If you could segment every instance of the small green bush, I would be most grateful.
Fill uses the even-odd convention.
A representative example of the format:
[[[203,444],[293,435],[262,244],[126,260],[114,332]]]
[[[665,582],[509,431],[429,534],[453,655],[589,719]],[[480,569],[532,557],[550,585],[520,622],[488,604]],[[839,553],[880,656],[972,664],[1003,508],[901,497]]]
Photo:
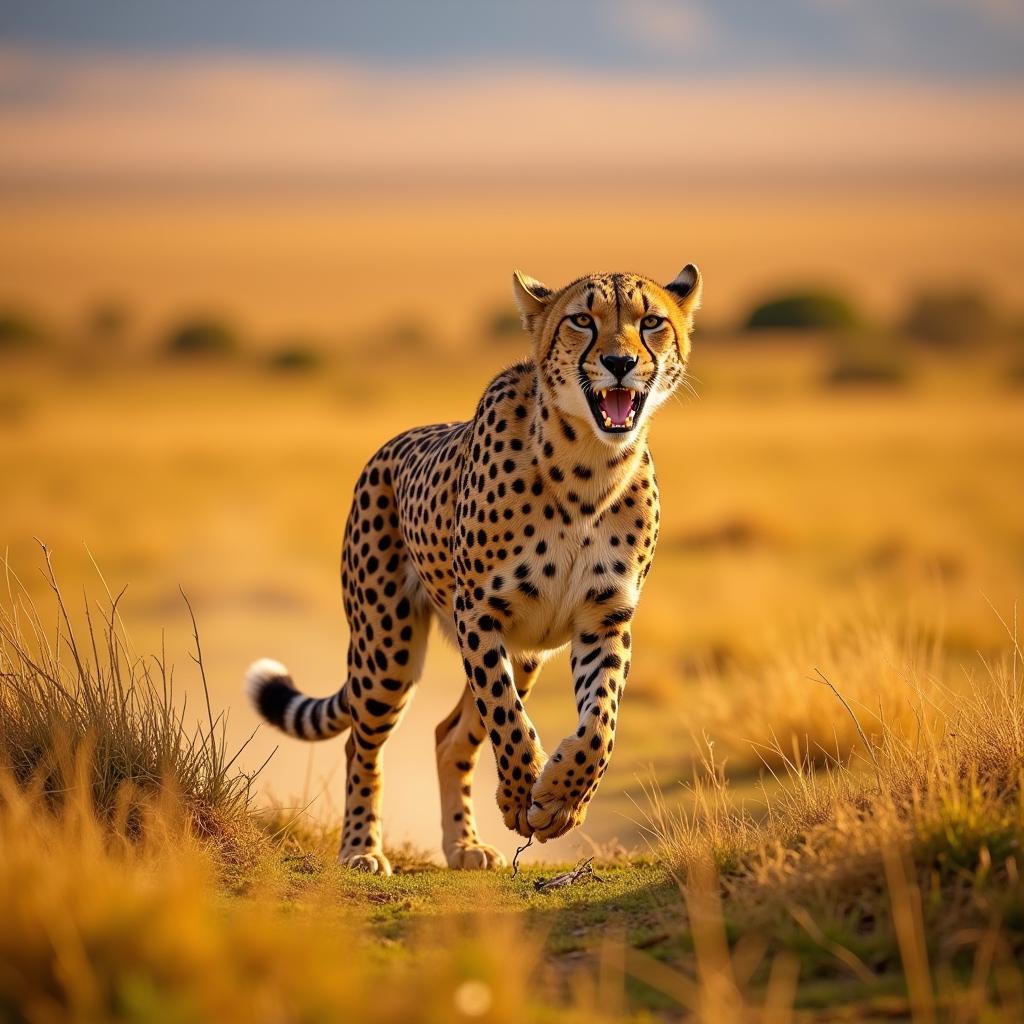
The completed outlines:
[[[0,353],[20,351],[25,351],[43,346],[46,341],[46,334],[42,327],[25,314],[15,309],[0,310]]]
[[[271,370],[289,373],[307,373],[315,371],[322,367],[323,359],[323,354],[315,347],[305,342],[297,341],[284,344],[271,352],[268,358],[268,365]]]
[[[1024,387],[1024,322],[1015,324],[1008,337],[1008,347],[1009,360],[1006,366],[1006,378],[1012,387]]]
[[[911,298],[903,323],[904,331],[917,341],[940,347],[952,347],[985,339],[996,327],[996,320],[990,301],[980,290],[967,288],[957,289],[934,289],[921,291]]]
[[[831,359],[824,376],[824,383],[830,386],[851,386],[856,385],[879,386],[893,386],[906,384],[911,376],[911,367],[906,345],[896,337],[859,335],[842,335],[833,342]]]
[[[388,333],[390,344],[396,349],[408,352],[429,349],[431,341],[431,334],[429,326],[421,319],[410,315],[396,321],[391,327]]]
[[[171,330],[166,341],[166,351],[171,355],[177,357],[216,357],[221,358],[235,354],[239,347],[237,336],[230,326],[213,318],[197,318],[183,322]]]
[[[494,339],[502,341],[519,336],[522,332],[522,325],[519,313],[513,307],[502,307],[491,314],[487,326],[487,332]]]
[[[125,333],[132,321],[131,312],[125,304],[113,299],[105,299],[97,302],[85,312],[85,328],[90,337],[100,342],[107,343],[119,340]]]
[[[849,301],[835,292],[809,290],[788,293],[766,298],[752,309],[746,321],[746,329],[751,331],[779,329],[798,330],[834,330],[855,328],[861,325],[862,320]]]

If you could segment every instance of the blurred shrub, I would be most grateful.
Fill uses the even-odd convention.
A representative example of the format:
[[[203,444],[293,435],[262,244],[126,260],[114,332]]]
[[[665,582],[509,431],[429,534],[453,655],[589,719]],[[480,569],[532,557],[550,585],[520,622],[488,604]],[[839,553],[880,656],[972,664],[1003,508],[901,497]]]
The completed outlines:
[[[1014,325],[1008,336],[1009,358],[1009,363],[1006,369],[1007,379],[1012,386],[1019,387],[1024,387],[1024,321],[1020,321]]]
[[[132,320],[131,312],[126,305],[116,300],[107,299],[97,302],[86,312],[85,325],[88,334],[94,339],[105,343],[119,340],[127,330]]]
[[[831,360],[824,376],[824,383],[831,386],[870,385],[883,385],[890,386],[907,384],[911,375],[911,366],[906,344],[897,338],[871,334],[853,333],[839,335],[833,340]]]
[[[169,355],[183,357],[224,357],[234,354],[239,349],[238,338],[232,328],[223,322],[212,318],[197,318],[183,322],[172,329],[168,336],[165,347]]]
[[[388,332],[388,339],[394,349],[407,352],[429,349],[431,341],[431,333],[427,323],[418,317],[410,315],[402,318],[394,323]]]
[[[810,290],[782,294],[765,299],[751,310],[745,325],[747,330],[787,329],[792,330],[828,330],[847,329],[859,326],[862,320],[849,301],[837,293],[821,290]]]
[[[903,322],[904,331],[914,339],[927,344],[943,347],[959,346],[972,341],[983,340],[996,327],[996,318],[988,298],[978,289],[932,289],[921,291],[912,297]]]
[[[522,323],[518,311],[513,307],[501,307],[492,313],[487,323],[487,333],[496,340],[503,341],[520,336],[522,332]]]
[[[0,310],[0,354],[7,352],[19,352],[41,347],[46,343],[47,335],[41,326],[24,313],[13,309]]]
[[[26,420],[31,411],[32,403],[27,393],[3,391],[0,395],[0,425],[7,427],[18,425]]]
[[[323,354],[318,348],[307,342],[300,339],[285,343],[271,352],[268,357],[267,364],[271,370],[289,373],[309,373],[320,369],[323,363]]]

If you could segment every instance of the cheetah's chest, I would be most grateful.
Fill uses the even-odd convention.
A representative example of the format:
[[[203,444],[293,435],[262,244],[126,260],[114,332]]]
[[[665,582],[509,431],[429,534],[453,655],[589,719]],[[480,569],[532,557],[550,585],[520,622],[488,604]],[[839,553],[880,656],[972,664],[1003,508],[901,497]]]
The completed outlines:
[[[612,549],[607,538],[591,531],[574,533],[568,530],[538,528],[528,549],[510,565],[494,567],[487,575],[484,600],[502,616],[507,645],[513,651],[549,651],[564,646],[571,638],[578,609],[608,586],[602,578],[606,573],[605,564]]]

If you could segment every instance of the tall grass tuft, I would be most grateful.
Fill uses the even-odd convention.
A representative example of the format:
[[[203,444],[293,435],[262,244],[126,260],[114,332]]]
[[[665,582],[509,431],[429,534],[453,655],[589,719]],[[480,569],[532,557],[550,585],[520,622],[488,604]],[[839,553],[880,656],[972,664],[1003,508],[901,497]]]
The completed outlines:
[[[937,685],[918,690],[911,721],[876,716],[870,727],[862,724],[863,705],[850,701],[822,675],[836,699],[836,714],[851,720],[859,745],[850,755],[821,763],[777,745],[765,762],[770,766],[761,801],[742,805],[730,794],[727,776],[709,752],[694,781],[688,806],[672,809],[654,792],[650,825],[684,893],[711,870],[731,927],[741,933],[762,930],[776,946],[804,952],[803,978],[831,970],[877,988],[887,979],[905,987],[915,1019],[928,1019],[933,998],[966,1011],[952,1019],[975,1020],[975,1009],[1019,1014],[1024,1006],[1024,979],[1018,967],[1024,948],[1024,886],[1021,882],[1024,828],[1024,656],[1014,628],[1008,629],[1009,642],[1003,656],[955,692]]]
[[[256,832],[249,815],[253,775],[236,767],[241,749],[232,751],[226,744],[224,716],[211,708],[197,629],[194,661],[206,696],[201,718],[193,724],[185,701],[176,697],[173,671],[164,652],[148,658],[136,654],[118,611],[120,596],[108,593],[104,605],[91,606],[86,598],[81,625],[76,625],[55,575],[49,550],[43,547],[44,574],[53,595],[54,615],[50,626],[7,567],[8,603],[0,608],[0,764],[21,787],[37,786],[55,810],[82,784],[98,814],[107,818],[128,808],[129,820],[141,823],[143,806],[166,790],[175,792],[188,812],[189,827],[200,836],[223,845],[225,854],[237,854]]]

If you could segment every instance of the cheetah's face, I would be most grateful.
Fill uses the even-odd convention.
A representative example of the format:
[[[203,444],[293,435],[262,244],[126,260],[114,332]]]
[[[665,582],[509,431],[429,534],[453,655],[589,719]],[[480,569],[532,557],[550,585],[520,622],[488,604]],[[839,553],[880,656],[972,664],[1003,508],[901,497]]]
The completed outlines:
[[[631,441],[657,407],[667,399],[684,378],[692,316],[700,301],[701,281],[697,269],[689,264],[672,283],[663,287],[630,273],[585,276],[556,294],[536,281],[516,273],[514,285],[524,323],[534,338],[541,381],[548,398],[564,414],[588,421],[599,438],[614,447]]]

